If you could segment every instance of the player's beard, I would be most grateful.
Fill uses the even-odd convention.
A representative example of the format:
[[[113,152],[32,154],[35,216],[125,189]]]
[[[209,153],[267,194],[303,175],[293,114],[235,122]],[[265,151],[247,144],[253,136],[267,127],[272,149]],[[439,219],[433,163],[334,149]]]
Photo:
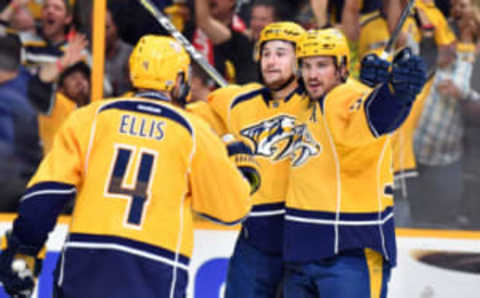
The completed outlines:
[[[289,77],[285,78],[283,77],[269,81],[270,82],[266,81],[263,77],[263,81],[266,87],[267,87],[271,90],[277,91],[281,90],[286,87],[292,82],[296,79],[296,77],[294,73],[291,73]]]
[[[263,70],[261,74],[262,78],[262,83],[271,90],[275,91],[279,91],[290,85],[292,82],[296,80],[297,69],[297,65],[296,64],[292,66],[290,75],[287,77],[281,75],[269,81],[266,80],[263,72]]]

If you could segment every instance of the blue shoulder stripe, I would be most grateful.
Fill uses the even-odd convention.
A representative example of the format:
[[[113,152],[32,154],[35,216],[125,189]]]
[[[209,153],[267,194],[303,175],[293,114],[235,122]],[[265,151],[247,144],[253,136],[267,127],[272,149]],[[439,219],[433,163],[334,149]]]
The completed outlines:
[[[242,102],[255,98],[256,96],[265,94],[266,90],[266,88],[259,88],[261,89],[254,90],[247,93],[242,94],[236,97],[233,101],[230,106],[230,109],[233,109],[234,107]]]
[[[303,93],[305,92],[305,88],[303,83],[299,83],[298,87],[294,90],[285,98],[285,102],[288,102],[294,95],[298,95]]]
[[[184,118],[181,114],[165,105],[162,105],[150,102],[143,101],[137,100],[119,100],[103,105],[98,112],[99,113],[103,112],[110,109],[116,109],[130,111],[152,115],[162,117],[168,118],[178,123],[188,130],[191,135],[193,135],[193,129],[188,120]]]

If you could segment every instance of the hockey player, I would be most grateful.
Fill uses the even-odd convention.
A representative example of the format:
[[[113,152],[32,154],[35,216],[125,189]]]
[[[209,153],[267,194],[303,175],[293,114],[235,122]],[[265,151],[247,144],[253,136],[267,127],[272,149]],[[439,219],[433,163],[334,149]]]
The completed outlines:
[[[184,49],[171,38],[150,35],[142,37],[130,56],[131,81],[136,89],[132,97],[100,101],[75,111],[58,132],[52,149],[42,163],[23,197],[7,248],[0,256],[0,279],[9,295],[28,295],[34,284],[32,274],[38,273],[39,267],[34,265],[36,256],[55,224],[58,215],[67,201],[77,197],[68,236],[55,273],[55,297],[143,297],[184,297],[188,279],[188,267],[193,245],[192,212],[197,212],[220,223],[233,224],[242,220],[250,209],[250,186],[228,158],[224,145],[203,122],[179,108],[187,90],[189,58]],[[258,177],[255,163],[247,147],[239,142],[227,148],[239,163],[238,167],[250,177]],[[203,172],[209,168],[209,176]]]
[[[262,184],[253,198],[253,206],[250,215],[244,223],[230,261],[227,277],[225,298],[251,298],[274,297],[283,276],[282,244],[284,204],[289,166],[287,153],[294,144],[292,137],[297,124],[296,118],[300,111],[307,109],[308,101],[304,95],[303,89],[298,83],[296,75],[297,69],[295,53],[296,42],[305,32],[301,26],[290,22],[278,22],[267,25],[262,31],[256,49],[263,85],[256,83],[241,86],[235,85],[216,90],[209,97],[209,104],[225,124],[226,131],[250,145],[253,149],[261,168]]]
[[[378,75],[382,75],[384,83],[374,90],[348,78],[349,51],[346,40],[338,30],[310,31],[299,43],[297,54],[304,83],[312,104],[311,108],[301,119],[306,121],[306,128],[295,135],[296,143],[307,148],[319,148],[312,154],[304,154],[303,160],[294,151],[286,205],[284,245],[285,271],[284,298],[302,297],[343,298],[386,297],[391,268],[395,265],[396,255],[393,211],[390,133],[396,129],[407,116],[412,103],[425,81],[425,68],[422,60],[406,50],[393,60],[393,71],[378,68]]]

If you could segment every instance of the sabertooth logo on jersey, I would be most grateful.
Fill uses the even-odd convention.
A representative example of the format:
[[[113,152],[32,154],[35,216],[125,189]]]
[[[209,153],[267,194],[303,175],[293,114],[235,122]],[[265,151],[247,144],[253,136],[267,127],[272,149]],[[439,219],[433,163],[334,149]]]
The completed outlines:
[[[243,129],[240,133],[251,140],[255,146],[255,150],[254,154],[271,158],[276,161],[291,157],[293,166],[300,166],[311,156],[318,154],[322,147],[316,142],[308,131],[305,125],[296,123],[295,118],[287,116],[277,116],[250,127]]]
[[[301,124],[294,127],[294,137],[292,145],[290,149],[290,153],[292,160],[292,166],[296,167],[301,165],[311,156],[313,156],[321,152],[321,146],[315,141],[310,133],[307,128],[305,124]]]

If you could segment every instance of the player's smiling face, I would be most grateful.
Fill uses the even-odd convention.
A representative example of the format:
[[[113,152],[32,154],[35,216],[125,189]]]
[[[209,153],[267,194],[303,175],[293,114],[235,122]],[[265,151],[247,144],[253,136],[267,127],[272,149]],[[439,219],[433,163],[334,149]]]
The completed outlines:
[[[262,50],[261,57],[261,71],[266,86],[270,88],[278,88],[288,81],[294,73],[296,66],[295,49],[292,43],[285,41],[277,40],[273,40],[265,43]]]
[[[327,56],[315,56],[313,57],[307,57],[302,59],[301,67],[302,77],[305,83],[306,89],[309,95],[313,99],[317,99],[324,95],[337,85],[341,83],[339,72],[336,67],[334,58]]]

